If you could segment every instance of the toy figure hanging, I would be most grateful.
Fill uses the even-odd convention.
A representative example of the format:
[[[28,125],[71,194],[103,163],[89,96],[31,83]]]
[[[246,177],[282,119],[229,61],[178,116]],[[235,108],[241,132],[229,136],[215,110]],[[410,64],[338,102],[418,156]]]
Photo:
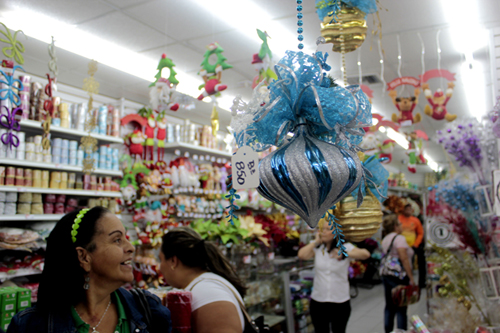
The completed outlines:
[[[254,89],[261,81],[265,81],[263,87],[266,87],[270,83],[272,79],[277,79],[276,75],[272,69],[272,53],[267,42],[267,38],[270,36],[267,33],[257,29],[258,36],[262,40],[262,44],[259,53],[255,53],[253,56],[252,64],[257,71],[258,71],[258,75],[254,77],[252,84],[252,89]]]
[[[172,60],[166,57],[163,53],[157,68],[158,72],[155,77],[156,81],[150,84],[150,104],[157,113],[167,109],[169,110],[176,111],[179,109],[179,104],[172,101],[177,85],[179,82],[176,78],[176,73],[173,67],[175,66]],[[161,73],[165,70],[169,70],[169,77],[165,78]]]
[[[458,115],[448,114],[446,106],[453,94],[454,83],[451,81],[455,81],[454,73],[452,73],[447,70],[433,69],[435,70],[430,70],[421,75],[422,85],[422,89],[430,105],[426,105],[424,111],[425,114],[437,120],[441,120],[445,119],[450,122],[456,119]],[[437,89],[433,95],[427,82],[429,79],[440,77],[448,79],[446,94],[440,89]]]
[[[398,115],[392,113],[392,121],[401,125],[399,126],[410,126],[417,123],[421,121],[421,115],[417,114],[413,117],[413,112],[415,108],[418,103],[418,98],[420,94],[420,83],[418,79],[411,77],[399,77],[388,83],[387,84],[387,89],[389,90],[389,94],[396,108],[398,109],[399,113]],[[414,92],[414,96],[406,97],[399,97],[396,88],[402,85],[411,85],[415,87]]]
[[[166,134],[167,120],[166,115],[164,110],[162,111],[161,111],[157,117],[156,122],[158,129],[156,134],[157,144],[157,161],[163,161],[164,157],[165,144]]]
[[[152,109],[147,108],[143,108],[138,111],[139,115],[144,118],[147,122],[145,128],[145,134],[146,140],[145,142],[144,161],[153,161],[154,159],[155,130],[156,126],[156,122],[154,113]],[[148,154],[151,157],[148,160]]]
[[[426,160],[423,155],[423,151],[422,149],[423,145],[422,140],[418,141],[419,138],[427,138],[427,136],[424,132],[420,131],[415,131],[406,136],[409,143],[409,147],[408,148],[407,153],[409,157],[408,167],[408,171],[412,173],[416,173],[416,164],[426,164]]]
[[[219,92],[227,89],[227,85],[221,84],[221,76],[223,70],[232,68],[233,66],[227,63],[226,62],[227,58],[222,54],[224,50],[222,48],[217,42],[208,45],[207,50],[204,55],[204,59],[201,64],[202,68],[198,74],[202,76],[205,83],[199,86],[199,90],[204,89],[203,93],[198,96],[198,100],[203,100],[205,97],[213,95],[218,96]],[[217,58],[216,62],[212,64],[209,59],[214,54]]]
[[[392,152],[394,151],[395,141],[390,139],[386,139],[379,147],[381,153],[377,156],[381,159],[381,163],[386,164],[388,164],[392,162]]]

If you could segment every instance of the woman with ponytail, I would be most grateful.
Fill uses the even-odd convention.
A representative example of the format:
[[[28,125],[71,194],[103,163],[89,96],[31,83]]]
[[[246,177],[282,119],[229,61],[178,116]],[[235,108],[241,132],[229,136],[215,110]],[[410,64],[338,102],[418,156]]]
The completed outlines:
[[[204,241],[200,235],[192,229],[187,227],[180,227],[170,231],[164,236],[160,256],[161,264],[160,269],[167,282],[174,287],[192,292],[192,325],[194,333],[242,333],[245,327],[244,316],[240,306],[243,302],[242,298],[245,294],[246,288],[229,262],[218,249],[215,244]]]

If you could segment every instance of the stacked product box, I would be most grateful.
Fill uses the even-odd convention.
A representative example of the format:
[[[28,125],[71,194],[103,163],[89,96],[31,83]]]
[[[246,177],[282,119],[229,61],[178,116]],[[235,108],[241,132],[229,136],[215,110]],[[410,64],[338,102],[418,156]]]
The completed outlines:
[[[28,308],[31,307],[31,290],[24,288],[19,287],[6,287],[0,288],[0,329],[7,330],[9,324],[16,313]]]

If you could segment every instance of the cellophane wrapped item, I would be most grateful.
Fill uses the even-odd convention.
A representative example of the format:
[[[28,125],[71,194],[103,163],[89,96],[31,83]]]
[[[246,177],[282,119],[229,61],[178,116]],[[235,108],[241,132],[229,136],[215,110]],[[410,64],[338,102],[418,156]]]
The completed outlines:
[[[178,290],[174,290],[167,293],[167,303],[168,307],[171,312],[172,326],[172,333],[191,333],[191,306],[192,296],[191,292],[187,291]]]
[[[480,320],[480,315],[475,309],[475,308],[468,311],[466,307],[454,298],[437,298],[432,300],[432,312],[429,318],[428,327],[435,329],[446,329],[455,333],[469,333],[474,332],[476,327],[479,326]]]

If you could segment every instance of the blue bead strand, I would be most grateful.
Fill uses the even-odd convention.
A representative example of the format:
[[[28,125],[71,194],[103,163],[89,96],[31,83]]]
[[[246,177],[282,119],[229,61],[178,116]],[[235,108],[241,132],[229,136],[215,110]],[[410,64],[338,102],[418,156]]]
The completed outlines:
[[[303,8],[302,4],[303,0],[296,0],[297,6],[297,12],[298,10],[297,19],[298,19],[297,22],[298,29],[297,30],[298,36],[298,40],[301,42],[302,42],[304,38],[302,34],[303,33],[303,29],[302,27],[303,23],[302,18],[303,18],[303,14],[302,12]],[[300,43],[298,45],[299,50],[302,50],[304,47],[303,43]]]

